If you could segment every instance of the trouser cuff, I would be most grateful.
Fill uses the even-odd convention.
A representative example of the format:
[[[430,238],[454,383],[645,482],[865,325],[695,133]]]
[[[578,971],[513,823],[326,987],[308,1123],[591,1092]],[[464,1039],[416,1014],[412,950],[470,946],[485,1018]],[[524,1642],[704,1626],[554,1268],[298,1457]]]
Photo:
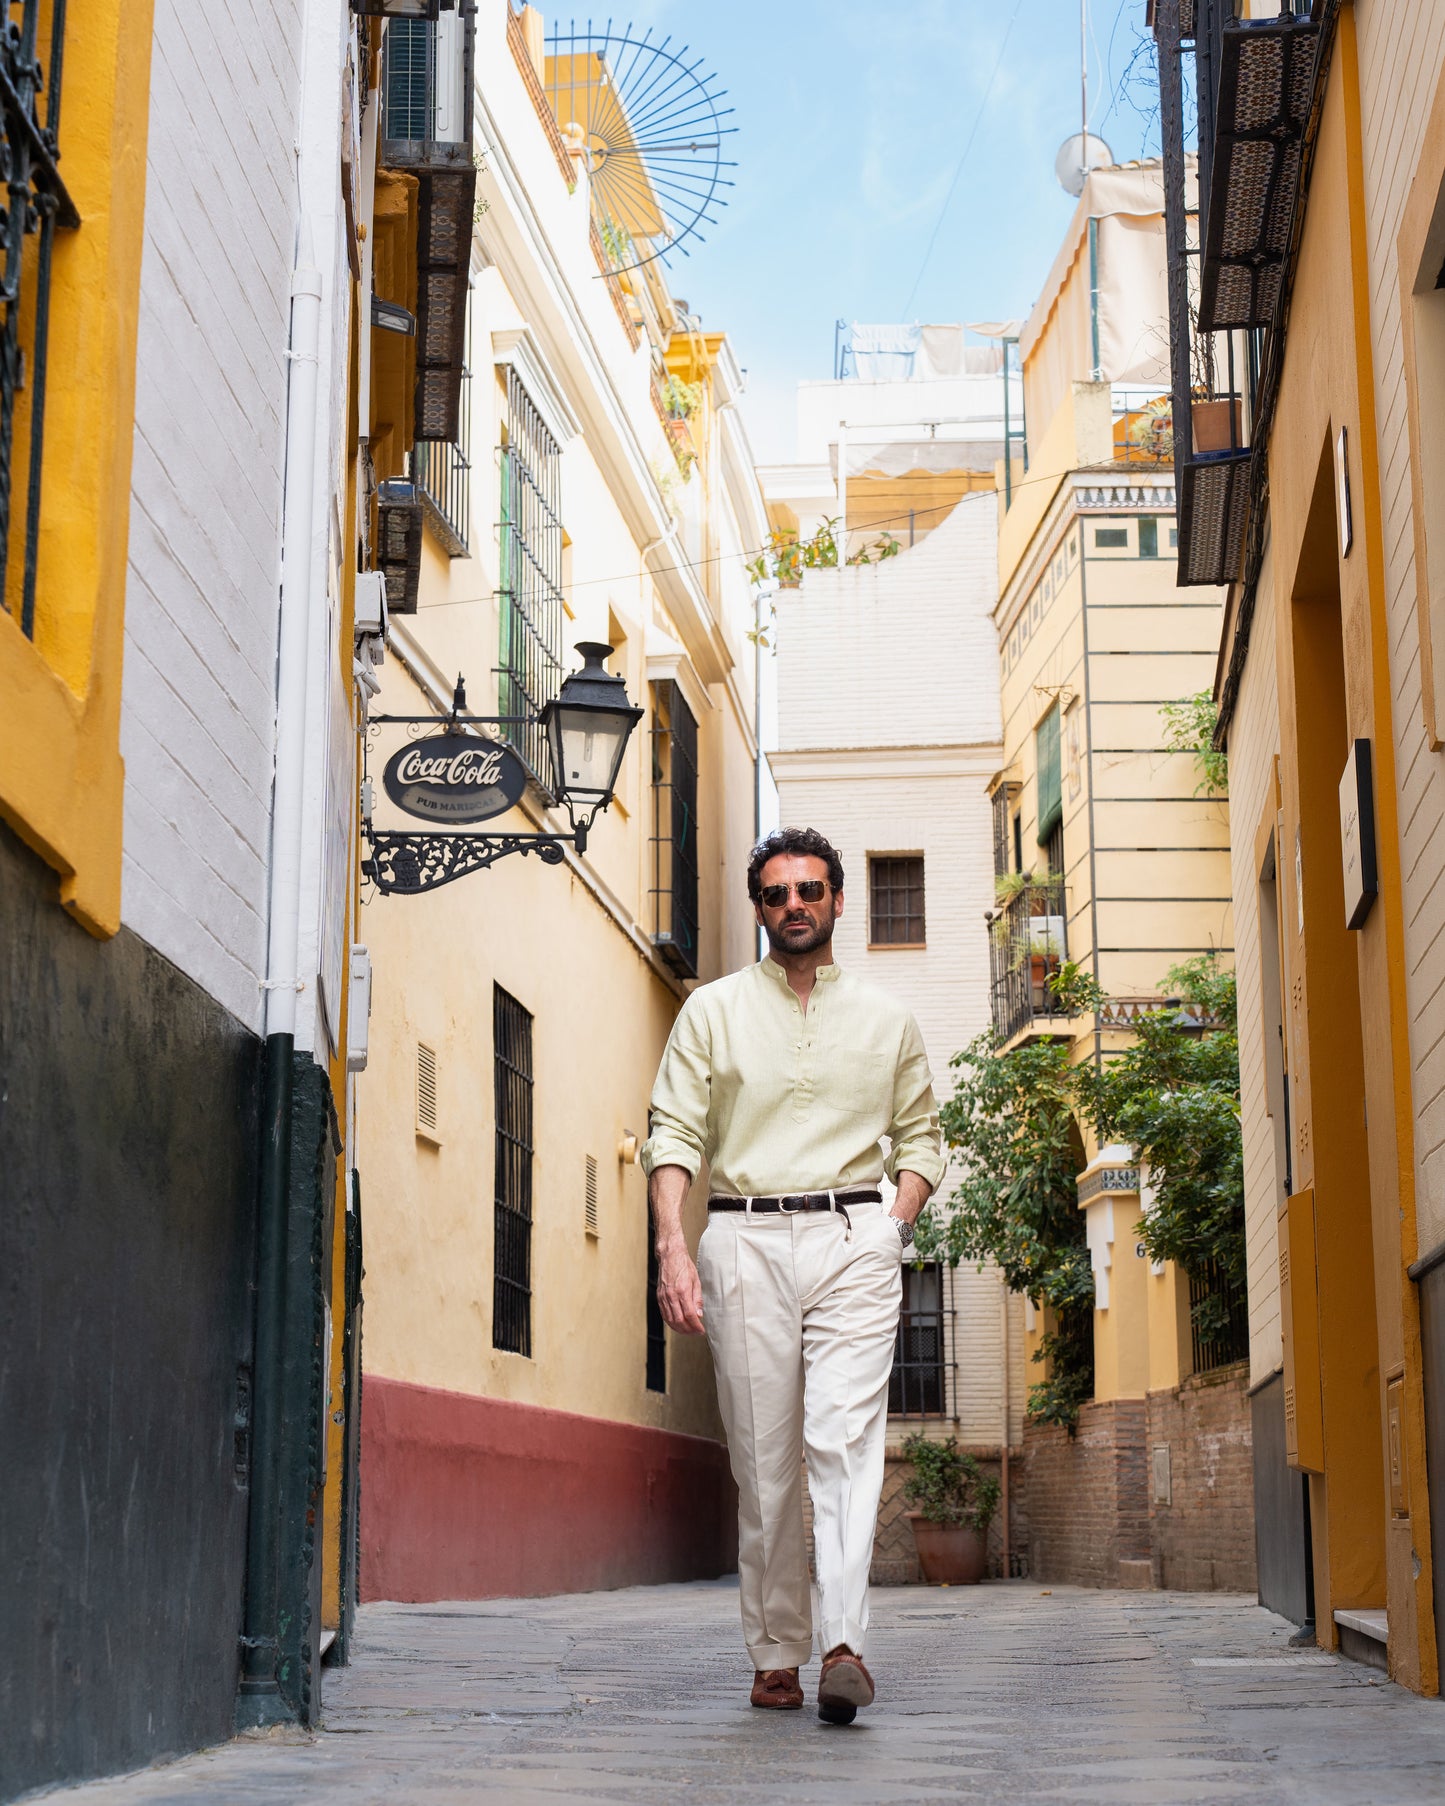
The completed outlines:
[[[823,1622],[818,1635],[817,1642],[820,1655],[825,1655],[841,1644],[860,1657],[863,1655],[864,1633],[858,1622],[842,1618]]]
[[[811,1641],[787,1643],[767,1643],[748,1646],[748,1652],[758,1672],[804,1666],[812,1659],[813,1649]]]

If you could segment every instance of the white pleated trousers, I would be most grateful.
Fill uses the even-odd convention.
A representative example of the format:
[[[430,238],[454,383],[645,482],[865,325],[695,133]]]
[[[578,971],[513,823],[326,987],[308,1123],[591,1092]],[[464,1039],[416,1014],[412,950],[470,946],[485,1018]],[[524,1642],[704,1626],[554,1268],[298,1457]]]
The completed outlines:
[[[813,1653],[813,1627],[800,1472],[805,1458],[812,1505],[820,1655],[842,1643],[861,1656],[868,1622],[868,1580],[883,1476],[888,1388],[899,1318],[903,1251],[896,1228],[879,1204],[860,1204],[847,1211],[750,1216],[741,1212],[711,1212],[698,1252],[704,1319],[739,1498],[739,1568],[743,1631],[749,1654],[758,1670],[804,1665]]]

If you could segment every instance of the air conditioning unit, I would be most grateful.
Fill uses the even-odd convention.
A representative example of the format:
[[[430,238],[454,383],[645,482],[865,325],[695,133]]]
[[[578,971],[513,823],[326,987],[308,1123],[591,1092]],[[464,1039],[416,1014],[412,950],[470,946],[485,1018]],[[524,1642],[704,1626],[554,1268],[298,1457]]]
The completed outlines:
[[[362,571],[357,573],[355,587],[354,634],[358,640],[368,636],[384,641],[387,629],[387,599],[385,574],[380,571]]]

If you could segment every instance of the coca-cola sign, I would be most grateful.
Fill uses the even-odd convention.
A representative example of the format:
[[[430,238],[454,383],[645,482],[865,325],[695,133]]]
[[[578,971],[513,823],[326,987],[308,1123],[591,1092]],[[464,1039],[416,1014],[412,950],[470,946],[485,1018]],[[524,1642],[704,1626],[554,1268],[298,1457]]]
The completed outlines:
[[[423,820],[440,824],[460,824],[480,821],[501,814],[521,800],[528,773],[519,756],[507,745],[451,731],[410,744],[390,757],[382,778],[387,795],[402,810]]]

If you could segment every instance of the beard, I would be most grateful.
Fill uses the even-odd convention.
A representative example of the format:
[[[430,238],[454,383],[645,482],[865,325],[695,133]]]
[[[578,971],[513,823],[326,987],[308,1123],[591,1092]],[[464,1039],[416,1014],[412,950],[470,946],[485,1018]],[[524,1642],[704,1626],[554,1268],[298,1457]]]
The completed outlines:
[[[815,925],[809,918],[792,923],[785,921],[777,925],[765,921],[764,928],[772,951],[785,954],[808,953],[828,944],[833,937],[835,921],[831,916],[820,925]],[[788,928],[806,926],[811,930],[808,935],[790,935],[785,932]]]

